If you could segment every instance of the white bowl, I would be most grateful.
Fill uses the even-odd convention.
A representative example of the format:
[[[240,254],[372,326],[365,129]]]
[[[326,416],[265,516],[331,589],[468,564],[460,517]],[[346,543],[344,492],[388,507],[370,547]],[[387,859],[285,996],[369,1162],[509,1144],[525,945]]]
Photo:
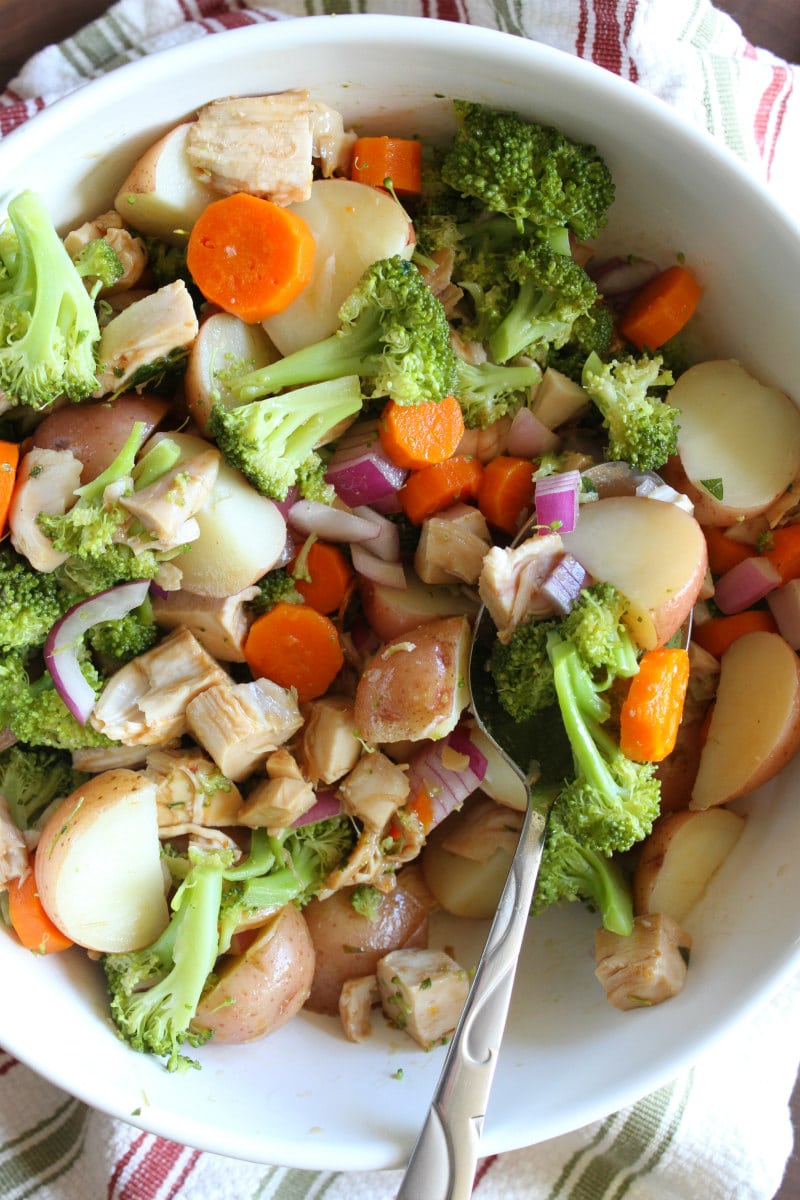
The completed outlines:
[[[409,18],[338,16],[289,21],[227,33],[138,62],[82,89],[0,144],[0,178],[5,197],[27,186],[42,192],[60,226],[103,209],[134,158],[163,130],[213,97],[306,87],[372,131],[434,135],[449,128],[449,97],[461,96],[512,109],[598,145],[613,171],[618,193],[604,243],[668,261],[679,251],[699,271],[706,289],[695,326],[707,353],[736,356],[755,374],[790,391],[800,378],[800,346],[792,297],[800,274],[800,233],[738,163],[644,92],[590,65],[543,46],[483,29]],[[206,1046],[199,1054],[202,1070],[172,1075],[119,1042],[107,1018],[101,974],[78,952],[41,960],[0,934],[0,1039],[10,1052],[86,1102],[153,1132],[205,1149],[261,1162],[333,1169],[398,1167],[407,1157],[431,1096],[444,1051],[425,1053],[378,1021],[372,1041],[356,1046],[346,1043],[334,1020],[303,1015],[265,1042],[242,1047]],[[673,1077],[766,1001],[800,963],[800,880],[792,849],[800,842],[799,767],[794,765],[745,806],[752,812],[745,834],[689,922],[696,948],[684,993],[659,1008],[623,1014],[610,1007],[593,976],[592,947],[595,919],[576,905],[531,921],[485,1131],[486,1153],[508,1150],[566,1132],[633,1101]],[[485,927],[463,923],[436,930],[464,962],[476,961]]]

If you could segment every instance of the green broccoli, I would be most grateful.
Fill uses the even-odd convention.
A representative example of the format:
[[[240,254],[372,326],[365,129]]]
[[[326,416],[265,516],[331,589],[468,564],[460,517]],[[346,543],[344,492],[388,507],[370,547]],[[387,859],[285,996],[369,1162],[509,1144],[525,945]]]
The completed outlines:
[[[458,359],[456,369],[456,384],[455,393],[462,409],[465,425],[470,428],[479,427],[484,428],[505,415],[513,415],[526,404],[532,390],[541,380],[541,369],[536,365],[501,365],[487,361],[474,365]]]
[[[8,224],[0,243],[3,270],[0,274],[0,389],[8,401],[38,409],[46,408],[62,395],[76,402],[90,396],[96,388],[96,353],[100,332],[93,301],[51,221],[45,205],[35,192],[27,189],[8,202]]]
[[[160,569],[160,561],[155,551],[147,550],[134,552],[129,546],[120,543],[108,546],[101,554],[84,557],[74,556],[57,568],[55,573],[65,588],[70,588],[86,595],[92,595],[121,583],[141,579],[154,579]]]
[[[674,381],[671,372],[663,369],[663,359],[659,356],[624,357],[604,363],[595,352],[587,357],[582,373],[581,383],[602,416],[608,435],[607,458],[627,462],[637,470],[658,470],[677,450],[680,412],[657,395],[651,394],[652,389],[668,389]]]
[[[159,635],[159,629],[154,620],[151,601],[147,597],[141,605],[121,618],[97,623],[86,632],[86,639],[93,652],[99,655],[109,670],[114,670],[149,650],[155,643]]]
[[[362,402],[359,380],[356,374],[305,387],[229,409],[218,403],[213,405],[208,427],[228,463],[242,472],[258,491],[273,499],[284,500],[292,486],[297,485],[302,493],[319,485],[322,466],[314,447],[332,428],[360,410]]]
[[[82,748],[112,744],[106,736],[98,732],[89,724],[81,725],[70,712],[56,690],[48,672],[31,681],[28,658],[23,652],[13,651],[0,657],[0,728],[10,729],[19,740],[32,746],[45,746],[71,751]],[[98,694],[102,686],[102,679],[93,664],[86,658],[80,663],[83,673]]]
[[[450,342],[449,324],[443,306],[426,285],[416,267],[398,255],[372,263],[339,310],[340,328],[331,336],[293,352],[277,362],[224,381],[238,403],[244,404],[285,389],[358,375],[365,390],[375,396],[387,396],[404,405],[442,399],[453,391],[455,358]]]
[[[17,743],[0,753],[0,793],[7,801],[12,819],[20,830],[30,829],[37,819],[52,802],[68,795],[89,777],[73,768],[71,754],[58,749],[28,746]]]
[[[614,316],[610,308],[604,303],[597,303],[588,312],[579,316],[573,326],[570,339],[559,348],[550,348],[547,358],[547,366],[556,369],[568,378],[580,384],[582,380],[584,366],[588,356],[593,353],[602,358],[609,354],[615,330]]]
[[[247,606],[255,615],[260,615],[268,611],[280,602],[294,604],[299,604],[304,602],[301,594],[297,590],[293,576],[285,568],[275,568],[256,582],[260,593],[249,601]]]
[[[546,650],[547,636],[555,626],[555,620],[534,620],[517,626],[507,642],[497,640],[493,643],[489,664],[498,698],[504,709],[518,722],[524,721],[555,704],[556,696],[552,670]]]
[[[125,267],[113,247],[105,238],[97,237],[88,242],[73,259],[74,264],[81,277],[93,282],[90,289],[93,297],[103,288],[112,286],[125,273]]]
[[[442,181],[459,193],[477,198],[488,212],[508,214],[520,225],[527,220],[544,227],[565,226],[580,239],[592,238],[604,224],[615,193],[610,172],[594,147],[575,142],[553,128],[526,122],[514,113],[496,111],[477,103],[458,100],[453,104],[459,127],[441,166]]]
[[[61,586],[54,575],[35,571],[24,557],[18,555],[7,542],[0,549],[0,651],[42,646],[51,628],[75,600]]]

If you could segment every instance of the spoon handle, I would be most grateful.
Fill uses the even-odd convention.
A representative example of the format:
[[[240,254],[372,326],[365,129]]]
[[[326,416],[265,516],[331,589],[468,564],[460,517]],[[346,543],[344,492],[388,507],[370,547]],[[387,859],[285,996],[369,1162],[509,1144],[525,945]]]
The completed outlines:
[[[428,1115],[411,1156],[396,1200],[469,1200],[472,1190],[485,1114],[507,1016],[518,961],[541,858],[546,818],[533,804],[529,803],[511,866],[464,1009],[449,1047]]]

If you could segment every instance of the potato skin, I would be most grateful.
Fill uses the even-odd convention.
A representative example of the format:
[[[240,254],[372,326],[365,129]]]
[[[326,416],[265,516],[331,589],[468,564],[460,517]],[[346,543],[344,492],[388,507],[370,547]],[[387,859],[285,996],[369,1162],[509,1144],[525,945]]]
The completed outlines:
[[[242,1043],[265,1037],[280,1028],[300,1010],[308,997],[314,972],[314,948],[306,922],[296,905],[289,903],[261,928],[245,952],[224,962],[217,974],[216,981],[203,997],[191,1025],[212,1030],[215,1040],[226,1043]]]
[[[428,910],[421,900],[399,881],[396,887],[382,898],[376,920],[372,922],[353,908],[351,900],[355,888],[342,889],[323,901],[313,900],[305,907],[305,916],[315,950],[316,964],[313,983],[306,1007],[315,1012],[335,1015],[338,1011],[339,994],[345,980],[373,973],[379,959],[391,950],[409,946],[427,946],[428,924]]]
[[[96,404],[71,405],[53,411],[38,425],[33,436],[33,446],[57,450],[70,450],[82,464],[81,483],[85,484],[103,472],[120,452],[135,423],[143,422],[145,426],[144,436],[148,437],[167,414],[169,405],[161,398],[145,394],[127,393],[113,401]]]

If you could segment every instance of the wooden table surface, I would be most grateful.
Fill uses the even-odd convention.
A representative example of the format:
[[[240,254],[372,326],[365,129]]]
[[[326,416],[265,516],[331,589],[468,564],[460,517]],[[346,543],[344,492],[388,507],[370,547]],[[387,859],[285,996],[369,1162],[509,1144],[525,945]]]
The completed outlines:
[[[106,0],[0,0],[0,87],[4,86],[24,60],[33,52],[45,44],[69,35],[108,7]],[[768,48],[789,61],[800,62],[800,3],[796,0],[716,0],[717,6],[735,18],[752,44]],[[774,1200],[800,1200],[800,1083],[791,1102],[797,1145],[788,1166],[783,1183]]]

